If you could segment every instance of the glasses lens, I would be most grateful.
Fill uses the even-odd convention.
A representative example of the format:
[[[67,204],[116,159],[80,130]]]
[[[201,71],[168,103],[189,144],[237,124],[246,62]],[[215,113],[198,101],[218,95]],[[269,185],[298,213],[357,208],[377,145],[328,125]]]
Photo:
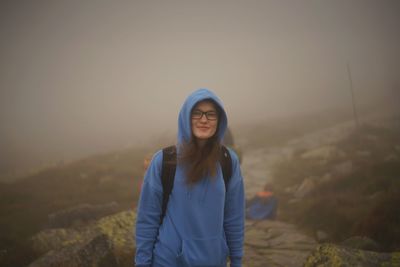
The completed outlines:
[[[217,118],[218,117],[216,112],[212,111],[211,112],[207,112],[206,115],[208,120],[216,120]]]
[[[203,113],[202,112],[198,110],[194,110],[192,113],[192,115],[191,115],[193,119],[197,119],[201,118]]]

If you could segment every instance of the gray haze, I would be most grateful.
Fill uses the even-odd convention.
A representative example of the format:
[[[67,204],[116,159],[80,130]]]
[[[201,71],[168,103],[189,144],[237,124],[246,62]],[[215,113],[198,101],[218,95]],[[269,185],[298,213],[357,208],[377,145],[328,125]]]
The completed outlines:
[[[156,138],[162,133],[175,134],[177,117],[181,104],[189,93],[200,87],[210,88],[222,98],[228,112],[231,126],[237,127],[241,122],[280,117],[334,107],[350,109],[349,86],[346,63],[350,63],[357,103],[366,103],[393,94],[400,87],[400,0],[287,1],[116,1],[50,1],[1,1],[0,14],[0,162],[0,173],[29,164],[43,164],[50,161],[69,160],[91,154],[125,147]]]

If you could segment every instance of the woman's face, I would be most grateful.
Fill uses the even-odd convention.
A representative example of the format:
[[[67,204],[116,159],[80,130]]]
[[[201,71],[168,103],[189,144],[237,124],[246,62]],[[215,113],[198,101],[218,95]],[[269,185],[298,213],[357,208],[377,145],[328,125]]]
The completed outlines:
[[[193,135],[198,139],[203,140],[207,139],[213,136],[216,132],[218,124],[218,115],[217,110],[213,102],[207,101],[203,101],[196,104],[191,113],[191,126]]]

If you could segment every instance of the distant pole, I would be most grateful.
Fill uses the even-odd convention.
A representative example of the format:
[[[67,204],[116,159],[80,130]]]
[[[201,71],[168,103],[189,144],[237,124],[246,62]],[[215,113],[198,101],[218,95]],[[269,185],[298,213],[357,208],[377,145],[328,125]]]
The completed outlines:
[[[353,113],[357,129],[358,127],[359,129],[359,123],[356,108],[355,104],[355,100],[353,90],[353,86],[351,73],[349,63],[347,63],[347,67],[349,79],[350,85],[350,90],[352,99]]]

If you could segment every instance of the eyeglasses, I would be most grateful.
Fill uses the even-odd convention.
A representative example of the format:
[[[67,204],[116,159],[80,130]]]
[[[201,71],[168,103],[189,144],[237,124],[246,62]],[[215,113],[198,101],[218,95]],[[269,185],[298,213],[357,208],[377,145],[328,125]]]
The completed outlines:
[[[207,120],[214,121],[218,119],[218,115],[217,112],[213,111],[209,111],[205,112],[196,109],[192,111],[191,116],[192,119],[200,120],[203,116],[204,115],[206,116]]]

